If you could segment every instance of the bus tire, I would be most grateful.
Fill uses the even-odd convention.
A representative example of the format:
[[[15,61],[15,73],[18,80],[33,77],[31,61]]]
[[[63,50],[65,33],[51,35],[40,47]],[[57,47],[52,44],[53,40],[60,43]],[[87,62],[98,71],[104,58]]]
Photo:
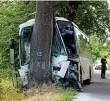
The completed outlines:
[[[91,69],[89,67],[89,79],[85,80],[84,83],[84,84],[89,85],[91,82]]]

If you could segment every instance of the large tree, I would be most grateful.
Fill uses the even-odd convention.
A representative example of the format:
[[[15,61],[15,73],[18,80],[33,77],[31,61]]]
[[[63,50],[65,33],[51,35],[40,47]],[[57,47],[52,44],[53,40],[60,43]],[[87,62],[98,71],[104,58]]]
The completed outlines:
[[[35,25],[33,31],[31,42],[31,46],[30,59],[30,69],[32,69],[32,74],[35,79],[35,81],[39,84],[48,83],[49,79],[49,71],[50,61],[51,51],[51,47],[53,31],[53,2],[51,1],[37,1],[36,8],[35,21]]]

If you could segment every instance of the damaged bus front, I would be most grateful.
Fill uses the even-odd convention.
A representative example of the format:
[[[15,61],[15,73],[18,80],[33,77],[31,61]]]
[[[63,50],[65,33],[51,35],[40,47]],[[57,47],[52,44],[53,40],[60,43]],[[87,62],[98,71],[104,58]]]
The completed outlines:
[[[82,60],[80,59],[79,42],[80,38],[78,37],[82,35],[86,38],[84,39],[87,40],[89,39],[83,34],[81,34],[81,33],[77,27],[76,27],[74,23],[71,22],[64,18],[60,17],[56,17],[55,20],[56,20],[55,23],[54,27],[55,29],[53,35],[52,53],[51,55],[52,59],[51,66],[51,74],[52,80],[53,82],[57,80],[58,82],[59,80],[62,84],[66,84],[68,82],[69,84],[73,84],[78,89],[82,88],[81,87],[80,83],[82,83],[84,79],[85,80],[90,80],[91,77],[89,76],[92,74],[86,75],[89,77],[84,78],[84,76],[82,76],[86,73],[82,73],[85,71],[82,66],[83,62],[81,62]],[[23,84],[24,86],[28,84],[28,79],[26,75],[27,70],[28,72],[28,67],[30,59],[30,41],[33,29],[34,23],[35,23],[34,19],[28,21],[27,22],[20,25],[20,29],[19,33],[20,39],[19,51],[20,55],[20,65],[21,69],[19,69],[20,76],[26,79],[23,79]],[[86,70],[86,72],[90,73],[91,69],[92,70],[90,66],[89,67],[85,66],[89,69]],[[91,58],[85,58],[88,59],[89,65],[91,65]]]

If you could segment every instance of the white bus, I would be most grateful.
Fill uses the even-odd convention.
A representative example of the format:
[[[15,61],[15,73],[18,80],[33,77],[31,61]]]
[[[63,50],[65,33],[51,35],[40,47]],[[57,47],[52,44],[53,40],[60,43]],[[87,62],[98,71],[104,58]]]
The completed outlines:
[[[83,81],[90,83],[91,78],[93,73],[92,63],[92,59],[91,50],[89,43],[89,39],[74,23],[62,17],[56,17],[55,20],[54,28],[53,39],[51,59],[52,59],[51,64],[51,68],[52,80],[57,80],[61,79],[72,80],[72,78],[78,78],[76,79],[82,83],[83,83]],[[23,71],[26,72],[28,71],[28,66],[30,59],[30,41],[35,21],[36,20],[32,19],[22,24],[20,24],[19,28],[20,28],[19,32],[20,40],[19,48],[20,60],[20,65],[21,69],[19,69],[20,74],[21,76]],[[27,77],[26,80],[22,79],[24,80],[24,85],[28,83]],[[74,75],[74,72],[72,71],[76,71],[78,75]]]

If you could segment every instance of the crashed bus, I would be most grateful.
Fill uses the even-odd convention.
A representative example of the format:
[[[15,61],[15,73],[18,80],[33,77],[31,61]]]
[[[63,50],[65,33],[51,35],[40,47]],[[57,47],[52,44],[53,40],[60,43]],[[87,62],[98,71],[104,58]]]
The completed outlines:
[[[74,79],[80,83],[80,84],[84,82],[90,83],[93,72],[92,56],[91,52],[91,48],[89,42],[89,38],[80,30],[76,24],[62,17],[56,17],[55,20],[54,30],[55,32],[53,34],[53,39],[51,51],[51,78],[53,82],[57,80],[61,81],[61,83],[65,83],[65,81],[71,82],[75,80]],[[28,79],[26,75],[27,70],[28,72],[28,67],[30,59],[30,46],[31,36],[33,31],[33,27],[35,23],[35,20],[33,19],[30,20],[22,24],[20,24],[19,29],[20,27],[19,34],[20,38],[19,41],[20,45],[19,43],[20,64],[20,68],[19,70],[20,76],[23,76],[24,74],[25,79],[23,79],[23,85],[29,84],[28,83]]]

